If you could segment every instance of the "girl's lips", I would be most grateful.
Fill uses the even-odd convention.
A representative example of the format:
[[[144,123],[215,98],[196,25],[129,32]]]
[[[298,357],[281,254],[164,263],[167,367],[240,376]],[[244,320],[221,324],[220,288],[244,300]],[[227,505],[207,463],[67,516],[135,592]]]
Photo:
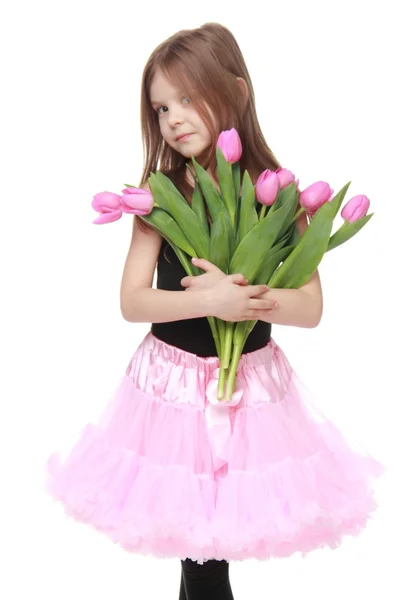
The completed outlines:
[[[192,133],[187,133],[189,134],[185,134],[181,136],[177,137],[177,141],[183,141],[190,137],[191,134],[192,136]]]

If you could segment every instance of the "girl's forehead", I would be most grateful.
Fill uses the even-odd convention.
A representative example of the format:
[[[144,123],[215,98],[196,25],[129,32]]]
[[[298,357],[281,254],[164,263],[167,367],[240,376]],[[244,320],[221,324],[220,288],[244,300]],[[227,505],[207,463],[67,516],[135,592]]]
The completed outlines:
[[[178,90],[178,86],[163,72],[159,69],[157,69],[153,77],[149,86],[149,91],[151,96],[155,95],[176,93]]]
[[[174,87],[174,84],[171,78],[163,71],[159,68],[156,68],[153,75],[151,82],[150,87]]]
[[[194,92],[196,91],[192,81],[188,78],[186,74],[181,73],[178,71],[174,71],[170,74],[166,72],[159,67],[156,67],[150,81],[149,88],[150,95],[161,93],[172,94],[176,94]]]

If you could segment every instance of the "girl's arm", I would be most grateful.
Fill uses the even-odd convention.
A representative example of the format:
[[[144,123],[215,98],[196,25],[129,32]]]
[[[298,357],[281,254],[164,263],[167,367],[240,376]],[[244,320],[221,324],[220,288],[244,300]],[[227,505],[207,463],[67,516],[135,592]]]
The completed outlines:
[[[275,308],[265,310],[259,320],[274,324],[295,326],[309,328],[313,328],[317,326],[321,320],[323,308],[323,302],[321,286],[318,271],[316,271],[305,285],[298,289],[271,289],[259,297],[277,301],[279,305]]]
[[[265,293],[257,297],[264,297],[278,302],[278,307],[264,311],[264,314],[258,319],[260,320],[274,324],[295,326],[309,328],[314,328],[319,324],[322,316],[323,308],[323,298],[320,277],[317,269],[307,283],[298,289],[271,289]],[[308,226],[307,215],[303,212],[297,221],[300,235],[302,235]]]
[[[143,288],[135,290],[128,308],[124,308],[123,315],[124,319],[130,322],[149,322],[153,323],[168,322],[207,316],[209,312],[208,305],[208,297],[207,290],[198,290],[194,291],[189,294],[184,291],[173,291],[151,288]]]
[[[123,318],[129,322],[149,322],[160,323],[206,316],[207,311],[205,299],[205,290],[198,290],[188,295],[184,291],[172,291],[152,288],[156,265],[162,242],[162,238],[158,232],[152,229],[143,232],[138,225],[138,217],[134,216],[131,242],[126,259],[121,282],[120,297],[120,305]]]

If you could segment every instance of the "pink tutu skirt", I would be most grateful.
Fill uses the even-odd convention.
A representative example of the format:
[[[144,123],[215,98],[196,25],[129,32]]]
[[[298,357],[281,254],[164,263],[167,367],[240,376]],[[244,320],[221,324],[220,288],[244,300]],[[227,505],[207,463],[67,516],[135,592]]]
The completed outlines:
[[[211,399],[218,377],[219,357],[201,357],[165,343],[149,332],[136,350],[121,381],[97,423],[87,425],[65,457],[55,453],[48,460],[47,490],[76,520],[90,524],[128,551],[162,557],[190,558],[200,563],[210,559],[241,560],[249,558],[264,559],[289,556],[297,552],[303,554],[326,546],[337,548],[344,535],[357,535],[362,531],[376,506],[371,483],[387,469],[365,451],[351,447],[332,422],[313,406],[304,387],[281,349],[272,339],[267,346],[241,356],[237,371],[236,388],[241,390],[236,405],[216,404]]]

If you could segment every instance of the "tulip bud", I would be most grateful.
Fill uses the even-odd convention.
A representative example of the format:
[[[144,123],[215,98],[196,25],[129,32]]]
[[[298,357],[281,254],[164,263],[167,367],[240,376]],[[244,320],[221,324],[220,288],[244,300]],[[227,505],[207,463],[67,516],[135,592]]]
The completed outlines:
[[[238,132],[233,128],[229,130],[222,131],[219,136],[217,141],[217,145],[221,150],[224,156],[226,161],[231,164],[239,161],[241,157],[242,153],[242,146],[240,138]]]
[[[295,181],[295,177],[293,173],[289,170],[284,168],[279,168],[275,171],[278,177],[279,181],[279,186],[281,190],[288,186],[288,185],[294,181]]]
[[[115,221],[121,218],[122,214],[120,202],[121,197],[114,193],[105,191],[96,194],[93,198],[91,205],[93,209],[100,213],[100,216],[93,221],[94,224],[103,224]]]
[[[154,201],[152,194],[149,190],[133,187],[129,187],[122,190],[121,203],[121,211],[128,214],[145,215],[149,214],[152,210]]]
[[[331,200],[334,192],[327,182],[318,181],[305,188],[300,194],[299,200],[300,204],[309,214],[313,215],[322,205]]]
[[[261,173],[257,180],[255,188],[255,192],[257,200],[261,203],[267,206],[271,206],[275,201],[277,197],[279,190],[279,178],[276,172],[267,169]]]
[[[367,196],[363,195],[356,195],[349,200],[343,208],[341,212],[342,218],[350,223],[352,223],[358,220],[366,215],[369,209],[370,201]]]

